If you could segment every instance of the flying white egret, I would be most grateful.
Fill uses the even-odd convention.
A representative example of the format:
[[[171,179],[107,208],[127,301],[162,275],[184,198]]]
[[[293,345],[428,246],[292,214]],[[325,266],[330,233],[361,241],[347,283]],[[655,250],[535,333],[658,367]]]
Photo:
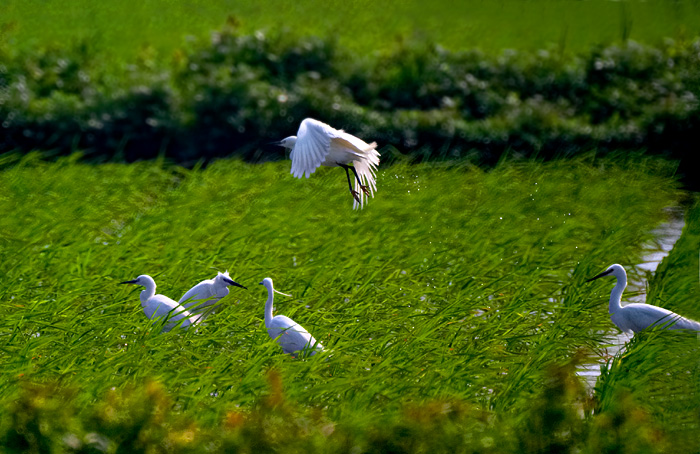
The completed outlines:
[[[605,276],[616,276],[617,282],[610,295],[609,310],[612,322],[621,330],[625,332],[631,331],[636,332],[640,331],[651,326],[661,326],[667,329],[682,329],[700,331],[700,323],[686,318],[664,308],[642,303],[632,303],[621,307],[621,296],[627,285],[627,277],[625,269],[620,264],[613,264],[600,274],[586,281],[586,283]]]
[[[216,305],[221,299],[229,294],[228,286],[233,285],[245,289],[246,287],[232,280],[229,275],[228,271],[222,273],[218,272],[216,276],[212,279],[204,280],[193,287],[189,290],[180,298],[178,302],[193,314],[202,314],[202,320],[208,316],[216,310]]]
[[[176,326],[182,321],[181,325],[184,329],[200,321],[200,315],[193,315],[175,301],[161,294],[155,294],[156,284],[152,277],[148,275],[140,275],[135,280],[121,282],[118,284],[134,284],[146,287],[140,294],[140,300],[145,315],[156,323],[160,317],[167,317],[168,323],[163,327],[163,332],[169,331]]]
[[[302,121],[296,136],[291,136],[273,144],[285,147],[291,150],[290,156],[292,160],[291,174],[300,179],[304,175],[308,178],[321,165],[331,167],[337,166],[345,169],[350,191],[354,199],[353,208],[362,207],[366,197],[373,196],[376,189],[375,174],[379,161],[380,154],[376,149],[376,141],[369,144],[358,138],[341,130],[337,130],[326,124],[315,119],[307,118]],[[354,190],[349,173],[350,169],[354,173],[355,179]]]
[[[299,352],[305,350],[310,350],[309,355],[315,355],[319,350],[323,350],[323,347],[308,331],[288,317],[281,315],[273,316],[273,307],[274,293],[290,297],[292,296],[275,290],[273,286],[273,282],[271,278],[265,278],[260,284],[265,286],[268,292],[268,297],[265,307],[265,324],[269,335],[272,339],[276,339],[278,343],[282,348],[284,352],[296,357],[295,352]]]

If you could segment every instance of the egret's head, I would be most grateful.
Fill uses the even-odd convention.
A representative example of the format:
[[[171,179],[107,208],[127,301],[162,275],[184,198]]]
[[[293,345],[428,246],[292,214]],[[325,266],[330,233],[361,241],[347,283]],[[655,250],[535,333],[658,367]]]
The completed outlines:
[[[268,289],[273,289],[273,282],[271,278],[266,278],[258,284],[263,285]]]
[[[148,275],[139,275],[136,279],[128,281],[121,282],[118,284],[133,284],[145,286],[149,282],[154,282],[152,278]]]
[[[293,149],[295,144],[297,140],[297,136],[290,136],[278,142],[272,142],[271,145],[276,145],[284,147],[288,149]]]
[[[220,283],[226,286],[232,285],[235,286],[242,288],[247,289],[246,287],[232,280],[229,275],[228,271],[226,271],[223,273],[218,272],[216,277],[214,279],[216,283]]]
[[[225,273],[217,272],[217,276],[213,279],[218,283],[225,282],[226,279],[230,280],[231,279],[229,274],[228,271],[223,272]]]
[[[280,292],[280,291],[275,290],[273,286],[273,282],[271,278],[266,278],[258,284],[265,286],[267,290],[282,295],[289,297],[292,297],[292,295]]]
[[[609,266],[605,271],[586,281],[589,282],[605,276],[613,276],[619,279],[626,279],[626,273],[625,268],[618,264],[614,264]]]

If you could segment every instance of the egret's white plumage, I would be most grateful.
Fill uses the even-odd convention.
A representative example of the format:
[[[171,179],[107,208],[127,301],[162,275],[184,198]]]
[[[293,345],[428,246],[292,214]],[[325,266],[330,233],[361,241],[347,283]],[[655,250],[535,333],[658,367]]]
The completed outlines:
[[[313,355],[318,351],[323,349],[322,345],[305,329],[288,317],[281,315],[273,316],[273,309],[274,293],[278,293],[286,296],[290,296],[274,289],[272,279],[266,277],[260,284],[265,286],[268,292],[268,298],[265,307],[265,324],[269,335],[272,339],[276,339],[278,343],[282,348],[284,352],[294,355],[298,352],[308,349],[310,350],[309,355]]]
[[[184,294],[178,302],[193,314],[202,314],[202,320],[215,311],[217,303],[223,298],[229,294],[228,286],[232,285],[246,289],[245,287],[230,278],[228,271],[222,273],[218,272],[216,276],[212,279],[204,280],[193,287]]]
[[[135,279],[130,281],[120,282],[120,284],[134,284],[146,287],[140,294],[140,300],[145,315],[156,323],[161,317],[167,317],[168,321],[163,328],[163,332],[169,331],[174,327],[180,324],[183,328],[187,328],[191,325],[200,322],[200,315],[193,315],[175,301],[161,294],[155,294],[156,284],[152,277],[148,275],[140,275]]]
[[[624,267],[618,264],[613,264],[602,273],[588,280],[589,282],[604,276],[616,276],[617,282],[610,295],[609,310],[612,322],[621,330],[625,332],[637,332],[652,326],[662,326],[668,329],[682,329],[700,331],[700,323],[681,316],[667,309],[643,303],[632,303],[621,307],[621,296],[627,285],[627,276]]]
[[[336,129],[315,119],[308,118],[302,121],[296,136],[290,136],[275,144],[291,149],[290,156],[292,160],[291,173],[298,178],[304,176],[309,177],[319,166],[338,167],[345,168],[351,192],[354,198],[353,208],[362,207],[367,196],[373,196],[376,189],[376,179],[375,174],[379,161],[380,154],[376,149],[377,144],[373,142],[369,144],[358,138],[341,130]],[[350,181],[349,170],[353,171],[355,178],[354,190]]]

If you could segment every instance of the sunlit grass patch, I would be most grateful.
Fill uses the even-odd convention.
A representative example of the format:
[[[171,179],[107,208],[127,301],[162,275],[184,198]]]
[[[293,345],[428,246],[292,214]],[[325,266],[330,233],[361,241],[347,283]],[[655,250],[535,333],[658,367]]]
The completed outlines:
[[[104,1],[97,4],[87,1],[73,1],[60,5],[34,0],[5,0],[0,7],[0,44],[21,49],[45,46],[65,46],[85,41],[94,52],[113,58],[132,60],[139,52],[148,60],[155,51],[168,60],[175,50],[186,46],[190,37],[202,37],[221,27],[229,15],[246,33],[286,27],[301,36],[336,36],[340,43],[358,53],[369,53],[390,47],[401,37],[436,42],[455,50],[477,48],[491,52],[508,48],[523,49],[555,48],[580,51],[596,44],[607,44],[627,39],[654,44],[666,37],[679,38],[698,32],[698,5],[690,1],[636,1],[616,2],[597,0],[583,2],[567,0],[523,2],[518,0],[449,2],[393,2],[381,5],[363,0],[322,2],[312,1],[291,3],[277,0],[261,4],[249,1],[190,1],[185,3],[156,0],[133,2]]]
[[[59,380],[90,395],[155,378],[163,384],[180,409],[210,422],[222,417],[232,404],[251,406],[265,391],[264,371],[274,367],[283,376],[287,398],[306,405],[324,407],[337,417],[348,408],[376,412],[428,398],[455,398],[501,412],[520,409],[539,388],[548,365],[564,364],[598,344],[602,331],[610,329],[604,294],[591,294],[583,279],[610,262],[634,263],[649,232],[662,219],[664,207],[678,202],[675,184],[659,160],[623,165],[588,158],[570,161],[503,163],[489,172],[464,165],[438,164],[385,167],[379,171],[377,196],[361,211],[353,211],[342,172],[322,168],[309,179],[295,180],[289,173],[289,162],[250,165],[234,160],[220,160],[203,169],[185,170],[156,163],[87,165],[66,161],[54,165],[28,161],[2,171],[2,207],[1,234],[0,293],[4,302],[0,330],[7,340],[1,353],[7,378],[1,392],[11,392],[16,380]],[[158,334],[140,310],[137,291],[115,284],[140,274],[152,274],[160,292],[176,300],[195,283],[226,269],[250,291],[235,288],[224,301],[221,311],[195,330]],[[272,276],[276,287],[294,297],[277,299],[275,311],[302,323],[328,350],[301,362],[283,355],[261,326],[265,294],[258,282]]]

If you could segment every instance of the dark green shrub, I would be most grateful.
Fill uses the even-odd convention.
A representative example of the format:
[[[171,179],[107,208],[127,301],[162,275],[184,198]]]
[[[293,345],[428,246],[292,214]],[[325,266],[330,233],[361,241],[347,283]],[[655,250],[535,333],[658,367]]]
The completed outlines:
[[[93,158],[145,159],[163,155],[184,164],[234,154],[253,160],[284,158],[284,150],[263,144],[293,134],[302,118],[315,117],[418,159],[449,159],[468,156],[482,162],[495,162],[504,151],[521,156],[570,155],[595,148],[600,151],[644,149],[682,159],[695,153],[693,135],[700,117],[700,43],[666,43],[654,48],[630,42],[617,46],[595,48],[588,54],[570,56],[548,51],[530,52],[506,51],[495,57],[474,51],[451,52],[435,45],[400,41],[392,52],[358,58],[338,48],[334,41],[312,37],[297,39],[284,32],[241,35],[230,25],[205,42],[195,42],[187,51],[177,53],[170,67],[154,61],[147,48],[135,64],[124,68],[120,74],[107,73],[85,44],[66,50],[45,50],[29,55],[0,54],[0,151],[46,149],[65,154],[80,148]]]

